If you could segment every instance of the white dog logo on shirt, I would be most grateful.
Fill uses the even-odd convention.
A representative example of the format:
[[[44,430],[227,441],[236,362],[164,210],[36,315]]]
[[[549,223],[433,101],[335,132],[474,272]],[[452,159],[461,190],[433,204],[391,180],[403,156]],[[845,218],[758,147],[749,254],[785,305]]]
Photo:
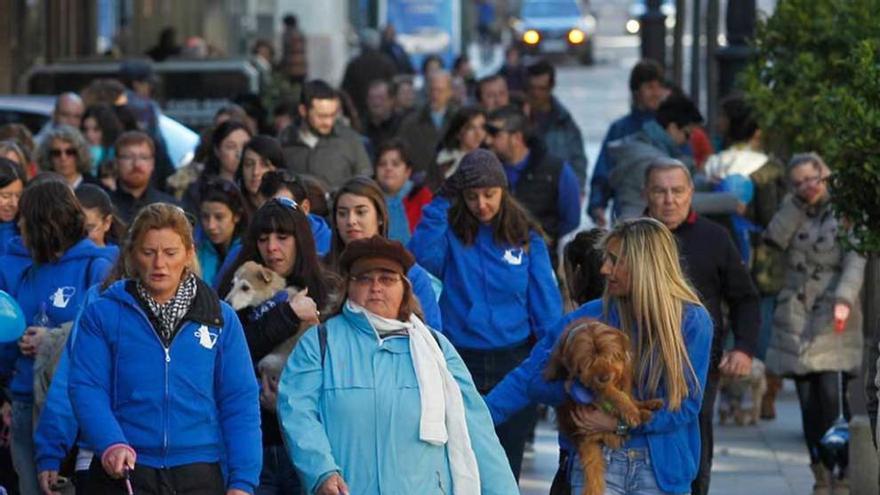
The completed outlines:
[[[58,287],[57,289],[50,297],[51,302],[54,307],[62,309],[67,307],[76,290],[74,287],[67,286],[63,287]]]
[[[210,332],[206,325],[201,325],[197,331],[196,330],[195,335],[199,340],[199,344],[203,347],[207,349],[212,349],[216,343],[219,334]]]
[[[512,248],[506,250],[503,256],[504,261],[511,265],[518,266],[522,264],[523,258],[523,248]]]

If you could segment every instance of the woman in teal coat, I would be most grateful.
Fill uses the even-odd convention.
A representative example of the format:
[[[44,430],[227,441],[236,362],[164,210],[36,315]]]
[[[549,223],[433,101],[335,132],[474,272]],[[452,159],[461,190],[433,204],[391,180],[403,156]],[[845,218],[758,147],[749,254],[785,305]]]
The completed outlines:
[[[347,278],[347,299],[341,313],[307,332],[299,342],[282,375],[278,398],[278,411],[289,452],[308,492],[322,495],[361,494],[510,494],[519,492],[484,403],[457,352],[444,336],[429,330],[418,316],[420,312],[409,281],[404,276],[415,261],[400,243],[377,237],[349,242],[340,260],[340,267]]]

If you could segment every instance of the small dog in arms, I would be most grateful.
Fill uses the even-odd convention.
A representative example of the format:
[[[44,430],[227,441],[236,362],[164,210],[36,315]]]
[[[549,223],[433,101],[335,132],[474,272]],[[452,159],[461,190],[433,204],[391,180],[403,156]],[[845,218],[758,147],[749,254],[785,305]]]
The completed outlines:
[[[640,401],[633,397],[633,369],[630,339],[624,332],[598,321],[589,319],[578,319],[569,324],[552,354],[544,373],[546,380],[566,379],[566,389],[570,391],[575,379],[584,387],[591,389],[595,396],[589,407],[598,408],[626,423],[631,429],[650,420],[653,411],[662,407],[662,400],[656,399]],[[602,449],[603,445],[616,449],[622,447],[625,437],[615,432],[604,432],[584,434],[576,425],[572,416],[577,404],[570,398],[556,409],[560,430],[576,443],[586,482],[583,495],[603,495],[605,491],[605,465]]]

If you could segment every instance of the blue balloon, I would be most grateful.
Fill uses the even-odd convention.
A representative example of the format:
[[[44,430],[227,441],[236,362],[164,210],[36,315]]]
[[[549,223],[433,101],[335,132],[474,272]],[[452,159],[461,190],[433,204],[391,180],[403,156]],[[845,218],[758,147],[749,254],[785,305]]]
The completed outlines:
[[[0,343],[4,343],[13,342],[20,338],[26,329],[26,321],[22,311],[17,301],[4,291],[0,290]]]
[[[725,177],[718,186],[718,191],[733,193],[742,203],[747,204],[754,198],[754,184],[749,178],[740,174],[735,174]]]

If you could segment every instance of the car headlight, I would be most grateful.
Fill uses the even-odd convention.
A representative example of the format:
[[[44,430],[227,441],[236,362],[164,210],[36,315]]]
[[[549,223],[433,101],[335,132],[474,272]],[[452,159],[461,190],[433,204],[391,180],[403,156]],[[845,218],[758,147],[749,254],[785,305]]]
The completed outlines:
[[[583,31],[579,29],[572,29],[568,34],[568,41],[573,44],[580,44],[584,42],[586,37]]]
[[[535,30],[531,29],[526,31],[523,35],[522,39],[526,44],[533,45],[537,44],[540,40],[540,34]]]
[[[635,34],[639,32],[640,28],[640,23],[638,20],[634,19],[629,19],[631,20],[628,20],[625,27],[626,27],[626,31],[631,34]]]

